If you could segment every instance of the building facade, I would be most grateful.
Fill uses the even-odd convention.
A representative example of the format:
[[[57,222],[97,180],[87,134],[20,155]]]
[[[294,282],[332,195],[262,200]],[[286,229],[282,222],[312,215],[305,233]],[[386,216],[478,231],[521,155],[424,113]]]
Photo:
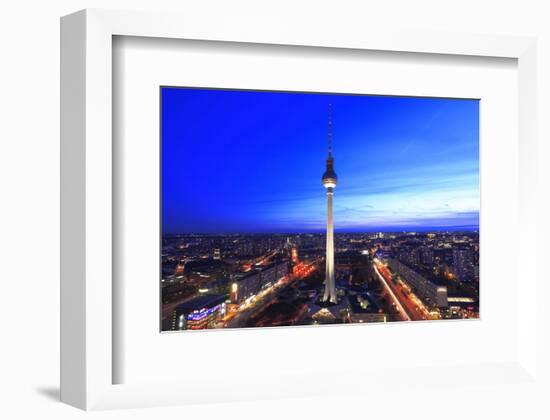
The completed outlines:
[[[230,295],[232,303],[240,304],[256,295],[260,292],[274,286],[278,281],[289,273],[289,263],[286,261],[280,261],[264,266],[257,267],[251,271],[235,277],[231,286]]]
[[[473,251],[470,249],[453,249],[453,271],[460,281],[464,282],[468,282],[472,280],[474,272],[473,267]]]
[[[204,295],[191,300],[175,307],[172,313],[172,330],[193,330],[204,329],[215,326],[215,324],[225,313],[225,295]]]
[[[448,307],[447,287],[436,285],[396,259],[390,258],[388,261],[390,267],[393,272],[399,275],[402,279],[411,286],[415,294],[428,306]]]

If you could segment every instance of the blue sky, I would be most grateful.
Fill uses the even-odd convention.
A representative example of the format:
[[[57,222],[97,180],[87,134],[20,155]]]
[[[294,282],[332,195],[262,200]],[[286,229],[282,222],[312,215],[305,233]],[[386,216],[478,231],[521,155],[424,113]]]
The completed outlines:
[[[172,88],[162,88],[162,223],[164,233],[297,232],[324,231],[326,221],[326,194],[321,182],[327,151],[327,108],[332,103],[333,125],[333,154],[339,179],[334,198],[334,221],[336,231],[372,231],[454,229],[477,229],[479,224],[479,101],[431,98],[420,98]]]

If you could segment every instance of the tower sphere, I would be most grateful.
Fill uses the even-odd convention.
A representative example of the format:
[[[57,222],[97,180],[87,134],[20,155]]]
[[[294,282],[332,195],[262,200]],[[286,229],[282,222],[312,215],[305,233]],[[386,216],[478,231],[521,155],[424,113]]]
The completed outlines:
[[[326,170],[322,177],[322,182],[325,188],[335,188],[337,183],[337,176],[333,168],[334,164],[332,157],[329,157],[329,159],[327,159],[326,166]]]

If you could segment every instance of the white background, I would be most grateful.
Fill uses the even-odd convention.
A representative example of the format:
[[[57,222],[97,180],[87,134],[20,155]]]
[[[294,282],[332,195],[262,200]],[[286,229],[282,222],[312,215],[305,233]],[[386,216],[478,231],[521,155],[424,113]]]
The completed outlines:
[[[548,50],[548,12],[544,10],[544,1],[467,0],[460,2],[418,0],[380,1],[232,1],[206,2],[164,1],[160,7],[151,1],[130,0],[90,1],[71,0],[46,2],[24,1],[2,3],[0,11],[0,46],[2,51],[0,109],[0,175],[3,197],[0,220],[2,304],[0,308],[3,343],[0,353],[0,414],[7,418],[69,418],[85,416],[82,412],[58,403],[59,269],[59,16],[87,7],[150,9],[203,13],[215,19],[233,19],[239,25],[239,15],[248,14],[252,17],[242,19],[252,26],[279,25],[283,31],[286,24],[295,26],[320,25],[370,27],[422,28],[426,26],[444,31],[499,34],[544,35],[541,41]],[[96,418],[174,418],[183,416],[202,418],[331,418],[392,416],[393,410],[402,406],[417,414],[428,413],[442,395],[442,390],[435,387],[421,399],[411,388],[411,396],[399,401],[369,401],[368,394],[360,404],[352,397],[341,396],[279,401],[139,410],[90,414]],[[482,407],[488,408],[495,418],[544,418],[532,400],[541,397],[523,394],[517,390],[501,385],[498,396],[482,388],[456,392],[457,404],[441,407],[433,415],[455,418],[467,416],[475,418]],[[541,191],[540,214],[548,213],[548,192]],[[538,159],[549,158],[547,142],[538,153]],[[547,83],[540,86],[545,98],[550,97]],[[542,220],[539,228],[548,234],[548,221]],[[537,252],[544,255],[541,243]],[[547,75],[550,70],[545,60]]]

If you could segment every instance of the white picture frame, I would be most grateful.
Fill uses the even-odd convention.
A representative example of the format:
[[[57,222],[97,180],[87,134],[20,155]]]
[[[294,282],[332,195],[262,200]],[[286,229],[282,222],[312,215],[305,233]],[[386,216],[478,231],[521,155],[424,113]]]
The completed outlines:
[[[314,29],[310,31],[290,30],[281,33],[269,28],[251,32],[243,31],[240,26],[215,24],[206,19],[188,19],[184,16],[158,13],[94,10],[86,10],[64,17],[61,22],[62,84],[61,158],[62,162],[61,207],[62,214],[61,343],[61,400],[82,409],[96,409],[183,404],[187,402],[178,386],[164,387],[150,384],[136,385],[113,385],[112,292],[112,55],[113,35],[196,40],[212,40],[229,42],[308,46],[315,47],[513,58],[518,60],[519,77],[520,199],[517,205],[521,220],[520,240],[529,243],[537,243],[537,166],[530,161],[536,153],[539,139],[537,120],[533,119],[539,109],[537,88],[538,52],[536,38],[530,37],[459,34],[429,34],[414,32],[360,33]],[[527,381],[536,392],[544,386],[542,372],[536,356],[541,347],[542,327],[536,321],[538,307],[529,299],[543,280],[536,266],[536,253],[520,251],[520,257],[525,264],[523,285],[531,291],[520,293],[518,358],[508,368],[488,366],[487,372],[517,378],[518,388]],[[310,395],[289,379],[286,390],[279,395]],[[354,374],[344,375],[337,382],[353,381]],[[263,397],[260,393],[249,398]]]

